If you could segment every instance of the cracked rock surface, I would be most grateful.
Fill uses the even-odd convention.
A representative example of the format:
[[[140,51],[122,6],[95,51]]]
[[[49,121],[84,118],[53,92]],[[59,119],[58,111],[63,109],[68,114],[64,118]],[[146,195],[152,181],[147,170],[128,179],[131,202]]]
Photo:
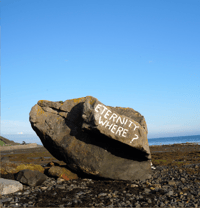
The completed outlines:
[[[57,159],[65,162],[67,167],[72,171],[80,175],[94,176],[100,178],[122,180],[144,180],[151,177],[151,157],[147,137],[147,126],[144,117],[138,112],[130,108],[112,107],[104,105],[94,97],[89,96],[81,98],[68,100],[64,102],[53,102],[44,100],[40,100],[31,110],[30,115],[30,120],[32,128],[37,134],[41,140],[45,148]]]

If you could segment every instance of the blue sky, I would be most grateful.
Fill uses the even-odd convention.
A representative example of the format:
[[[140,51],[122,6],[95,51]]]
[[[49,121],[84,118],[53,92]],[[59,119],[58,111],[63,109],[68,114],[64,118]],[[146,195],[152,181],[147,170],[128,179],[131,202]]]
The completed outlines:
[[[200,0],[178,0],[174,1],[146,0],[84,0],[2,0],[1,5],[1,129],[1,134],[35,134],[29,123],[29,112],[38,100],[64,101],[68,99],[83,97],[89,95],[93,96],[106,105],[126,107],[131,107],[145,116],[149,132],[149,138],[154,137],[192,135],[200,134],[200,18]]]

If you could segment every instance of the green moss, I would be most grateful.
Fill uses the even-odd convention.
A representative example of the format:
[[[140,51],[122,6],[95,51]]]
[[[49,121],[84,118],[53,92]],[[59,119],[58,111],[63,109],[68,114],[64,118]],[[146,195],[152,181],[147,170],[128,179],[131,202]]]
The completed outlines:
[[[63,101],[59,101],[59,103],[63,104],[64,102]]]
[[[181,162],[177,162],[178,165],[181,164],[185,163],[182,161]]]
[[[0,146],[2,146],[6,144],[4,142],[0,140]]]
[[[154,161],[160,163],[163,162],[167,162],[167,160],[161,159],[157,160]]]
[[[37,170],[41,172],[42,173],[44,173],[44,169],[41,165],[29,164],[22,164],[18,166],[17,166],[16,170],[18,171],[26,169],[33,170]]]

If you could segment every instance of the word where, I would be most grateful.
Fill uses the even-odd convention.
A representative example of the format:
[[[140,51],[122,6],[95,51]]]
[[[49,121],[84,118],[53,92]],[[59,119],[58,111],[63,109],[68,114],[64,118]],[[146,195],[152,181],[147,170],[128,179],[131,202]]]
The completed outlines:
[[[99,124],[107,128],[113,133],[120,136],[125,137],[127,136],[127,132],[130,131],[126,128],[129,127],[134,127],[133,131],[140,127],[138,126],[132,121],[127,118],[123,118],[115,113],[111,113],[113,112],[108,109],[108,108],[101,104],[99,104],[95,107],[95,111],[99,113],[100,113],[101,116],[99,118]],[[138,135],[135,134],[136,137],[131,140],[130,142],[131,144],[134,140],[139,138]],[[124,126],[117,125],[118,123],[122,125]],[[102,118],[106,119],[104,122]],[[128,126],[125,128],[123,127]]]

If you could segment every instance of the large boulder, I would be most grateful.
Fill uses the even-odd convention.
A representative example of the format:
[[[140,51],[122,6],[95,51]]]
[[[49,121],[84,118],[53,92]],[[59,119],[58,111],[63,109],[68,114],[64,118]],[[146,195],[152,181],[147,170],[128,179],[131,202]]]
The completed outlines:
[[[65,162],[68,168],[78,174],[83,174],[112,179],[131,180],[135,180],[137,179],[144,180],[151,177],[151,157],[147,137],[147,126],[144,117],[138,112],[130,108],[112,107],[104,105],[95,98],[90,96],[81,98],[68,100],[64,102],[54,102],[43,100],[38,101],[36,105],[32,107],[30,114],[30,122],[33,129],[37,134],[41,140],[45,148],[56,158]]]

